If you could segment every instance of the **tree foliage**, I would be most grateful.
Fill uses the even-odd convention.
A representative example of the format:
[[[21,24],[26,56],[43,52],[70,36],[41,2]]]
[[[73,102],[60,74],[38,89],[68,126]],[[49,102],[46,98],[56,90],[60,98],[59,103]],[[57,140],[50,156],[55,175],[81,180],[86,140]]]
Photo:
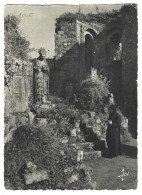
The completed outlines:
[[[19,58],[24,60],[27,59],[28,55],[27,52],[28,54],[29,45],[30,45],[29,41],[25,40],[27,39],[21,35],[19,28],[20,19],[13,15],[7,15],[4,19],[4,26],[5,44],[5,55],[7,54],[11,55],[16,58]]]
[[[75,22],[76,19],[80,20],[79,21],[91,23],[89,22],[96,22],[104,24],[106,24],[110,23],[113,19],[118,17],[119,12],[115,10],[111,11],[113,12],[105,13],[99,13],[95,14],[91,13],[85,14],[87,15],[78,12],[76,13],[72,13],[68,12],[63,14],[58,18],[56,20],[56,27],[64,25],[65,22],[71,23]]]

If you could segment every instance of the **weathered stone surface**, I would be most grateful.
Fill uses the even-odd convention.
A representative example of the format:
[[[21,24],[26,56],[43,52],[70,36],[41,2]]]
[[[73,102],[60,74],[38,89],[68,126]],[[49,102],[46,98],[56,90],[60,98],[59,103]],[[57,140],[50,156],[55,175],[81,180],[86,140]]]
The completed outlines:
[[[8,122],[9,126],[10,127],[16,126],[16,118],[15,114],[10,114],[9,119],[9,124]]]
[[[102,152],[100,151],[91,151],[89,152],[84,152],[84,160],[94,159],[102,156]]]
[[[36,171],[32,172],[34,173],[29,173],[24,175],[25,184],[28,185],[34,183],[36,183],[41,181],[48,180],[49,179],[49,175],[48,175],[46,170],[42,169],[44,170]]]
[[[45,118],[36,118],[35,120],[36,124],[37,124],[42,128],[43,126],[43,128],[47,127],[48,123],[47,119]]]
[[[71,129],[71,135],[72,137],[76,137],[76,129]]]
[[[15,112],[16,126],[19,127],[24,125],[28,125],[29,124],[29,120],[28,113],[26,112],[17,112],[16,114]]]
[[[30,112],[28,113],[29,115],[29,123],[32,124],[33,124],[35,116],[33,113],[34,112]]]
[[[61,142],[61,143],[66,144],[69,142],[69,138],[67,137],[62,137],[64,138],[60,138]]]
[[[28,107],[28,103],[27,98],[25,95],[26,94],[14,94],[12,95],[11,104],[11,111],[16,112],[25,112],[26,111]]]
[[[78,179],[78,175],[77,174],[73,174],[69,179],[68,177],[68,183],[73,183],[77,181]]]
[[[94,144],[90,142],[81,142],[83,143],[78,143],[78,144],[81,150],[82,149],[84,151],[88,151],[92,150],[93,152],[94,148]]]
[[[21,94],[25,94],[25,81],[23,76],[13,76],[13,93],[15,93],[18,94],[16,93]]]
[[[36,165],[30,161],[28,163],[27,161],[27,166],[28,170],[32,172],[36,170],[37,169],[37,165]]]
[[[81,162],[83,159],[83,150],[79,150],[78,148],[77,153],[77,162]]]

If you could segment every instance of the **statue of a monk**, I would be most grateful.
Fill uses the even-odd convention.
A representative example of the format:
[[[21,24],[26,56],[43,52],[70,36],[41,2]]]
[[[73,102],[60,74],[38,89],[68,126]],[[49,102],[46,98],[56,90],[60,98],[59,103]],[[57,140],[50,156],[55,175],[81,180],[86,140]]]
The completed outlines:
[[[33,70],[33,88],[34,102],[37,103],[37,102],[42,103],[46,103],[48,94],[49,94],[49,66],[47,60],[45,59],[46,53],[45,49],[43,48],[42,47],[39,51],[39,57],[35,60]]]

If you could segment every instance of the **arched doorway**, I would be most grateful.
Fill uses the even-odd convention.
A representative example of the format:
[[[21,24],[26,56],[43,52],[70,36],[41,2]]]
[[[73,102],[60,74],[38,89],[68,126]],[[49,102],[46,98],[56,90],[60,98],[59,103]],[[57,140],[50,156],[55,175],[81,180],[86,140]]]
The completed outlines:
[[[91,71],[91,67],[95,66],[94,65],[93,61],[94,63],[94,39],[96,35],[97,34],[93,31],[95,30],[89,29],[88,29],[86,30],[84,36],[85,34],[85,58],[86,70],[87,76],[90,75]]]

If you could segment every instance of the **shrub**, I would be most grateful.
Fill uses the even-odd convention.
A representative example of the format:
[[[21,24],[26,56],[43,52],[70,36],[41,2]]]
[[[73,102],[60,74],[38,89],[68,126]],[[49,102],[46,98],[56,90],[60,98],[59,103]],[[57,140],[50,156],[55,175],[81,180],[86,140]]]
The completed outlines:
[[[81,83],[81,85],[80,89],[78,93],[79,100],[79,104],[80,108],[88,110],[92,110],[96,112],[96,113],[100,113],[101,112],[107,108],[107,103],[105,101],[109,93],[109,87],[107,82],[105,82],[107,81],[98,77],[100,76],[96,75],[95,78],[89,78],[85,80]]]

